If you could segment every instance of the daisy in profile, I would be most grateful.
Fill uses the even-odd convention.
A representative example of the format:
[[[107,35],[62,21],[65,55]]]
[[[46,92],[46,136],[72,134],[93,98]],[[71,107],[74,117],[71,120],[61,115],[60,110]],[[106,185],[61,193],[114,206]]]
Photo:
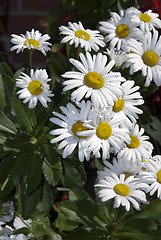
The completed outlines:
[[[147,189],[147,193],[148,191],[151,197],[156,191],[157,193],[157,199],[158,197],[161,201],[161,155],[157,155],[149,159],[149,161],[145,163],[145,168],[147,168],[143,171],[142,172],[141,176],[143,181],[149,184],[149,187]]]
[[[123,94],[121,98],[118,98],[118,100],[114,102],[113,110],[118,118],[122,113],[125,118],[124,122],[126,127],[127,126],[130,130],[132,124],[130,123],[136,123],[136,119],[138,119],[138,115],[136,114],[142,114],[143,112],[142,110],[137,107],[138,106],[143,104],[144,102],[143,98],[137,90],[141,87],[137,86],[134,86],[134,83],[136,83],[132,80],[128,80],[130,81],[127,81],[122,84]]]
[[[143,190],[142,189],[148,188],[148,184],[140,182],[137,179],[136,181],[134,176],[131,176],[127,178],[125,178],[125,174],[120,174],[122,175],[118,176],[114,173],[111,173],[111,176],[107,176],[100,179],[98,183],[94,186],[99,188],[98,194],[102,201],[102,202],[106,202],[107,201],[114,198],[114,208],[118,208],[120,205],[125,206],[127,212],[128,211],[130,210],[130,203],[136,210],[140,210],[140,202],[145,203],[147,203],[146,196]]]
[[[105,45],[104,41],[104,37],[102,36],[98,30],[96,30],[84,29],[84,28],[81,22],[75,23],[68,22],[69,27],[63,26],[59,27],[60,33],[60,34],[65,35],[66,35],[61,41],[61,43],[64,43],[69,42],[70,45],[75,44],[76,49],[80,44],[80,47],[85,49],[85,51],[91,51],[92,49],[97,52],[99,49],[99,47],[104,47]]]
[[[98,23],[102,26],[100,26],[99,30],[105,34],[107,34],[105,37],[105,42],[110,42],[110,43],[109,47],[113,49],[114,48],[116,47],[118,51],[119,50],[122,49],[123,44],[128,40],[135,39],[141,39],[143,35],[141,31],[137,28],[139,24],[131,21],[131,17],[130,14],[125,14],[125,16],[124,17],[124,13],[121,9],[120,14],[120,15],[115,12],[111,12],[110,15],[111,15],[111,19],[106,21],[102,21]]]
[[[62,149],[64,148],[63,152],[62,157],[65,158],[72,153],[77,146],[78,146],[78,157],[81,162],[83,162],[85,157],[87,161],[88,160],[90,159],[90,154],[84,146],[84,144],[87,140],[87,137],[82,136],[77,134],[79,132],[84,131],[88,131],[88,127],[84,127],[84,123],[86,120],[88,116],[91,106],[90,100],[85,103],[85,101],[81,101],[83,102],[79,103],[78,108],[73,105],[74,104],[68,103],[66,107],[61,106],[60,108],[63,113],[64,114],[56,113],[58,112],[53,112],[53,114],[57,117],[54,117],[50,118],[50,121],[55,124],[61,127],[53,130],[49,133],[57,137],[54,138],[49,142],[54,143],[60,142],[58,146],[58,149]]]
[[[50,96],[51,97],[55,96],[54,95],[49,89],[49,87],[50,87],[48,83],[51,79],[48,78],[48,75],[45,69],[36,70],[35,73],[33,69],[31,69],[30,72],[30,76],[22,72],[20,76],[16,79],[16,87],[22,88],[16,93],[19,94],[19,99],[24,99],[23,102],[24,103],[30,102],[29,103],[29,105],[28,105],[31,110],[33,108],[37,105],[38,99],[42,105],[46,108],[48,107],[47,102],[51,102]]]
[[[126,52],[125,52],[122,50],[117,50],[116,48],[108,49],[108,47],[104,53],[108,55],[110,59],[111,60],[115,60],[115,68],[119,68],[123,65],[126,60],[127,57],[126,54],[127,56]]]
[[[139,10],[138,9],[134,7],[131,7],[127,9],[127,12],[131,14],[131,20],[134,22],[139,23],[139,26],[142,32],[144,33],[151,30],[155,30],[155,28],[161,28],[161,20],[159,18],[159,14],[157,13],[152,12],[152,10],[145,11],[144,13]]]
[[[109,158],[111,152],[115,152],[115,153],[119,151],[123,148],[125,144],[124,142],[128,142],[130,144],[129,130],[126,128],[120,127],[121,123],[123,122],[123,118],[114,118],[113,115],[114,115],[110,108],[105,110],[97,109],[94,108],[90,111],[89,116],[87,121],[86,121],[84,126],[88,127],[89,131],[84,131],[80,133],[79,132],[76,134],[80,135],[88,137],[88,138],[84,146],[88,148],[88,151],[93,152],[93,154],[99,156],[100,158],[101,154],[100,151],[102,151],[102,159],[104,160]]]
[[[91,98],[92,103],[97,107],[102,106],[100,107],[108,106],[108,104],[113,105],[117,98],[122,95],[122,88],[119,83],[126,81],[119,72],[112,72],[111,70],[115,63],[112,59],[107,65],[107,56],[100,53],[93,55],[93,59],[89,52],[87,52],[85,57],[81,52],[79,56],[80,56],[81,62],[74,59],[70,59],[70,61],[80,72],[72,71],[67,72],[61,76],[68,79],[70,79],[63,83],[65,86],[63,90],[65,91],[70,90],[74,88],[78,88],[71,94],[71,100],[79,102],[83,97],[87,98]]]
[[[119,159],[121,157],[127,160],[139,163],[141,163],[142,158],[143,159],[147,159],[151,157],[151,154],[153,149],[153,145],[148,141],[149,137],[144,135],[143,136],[144,130],[142,127],[139,131],[139,125],[137,124],[133,124],[132,128],[129,135],[131,139],[131,143],[126,143],[126,147],[119,152],[118,155]]]
[[[23,34],[18,35],[14,34],[11,35],[11,41],[14,45],[15,44],[10,50],[12,51],[16,50],[16,53],[20,53],[19,52],[24,50],[25,49],[36,49],[40,51],[45,55],[47,54],[45,53],[51,49],[50,47],[52,44],[47,41],[50,39],[50,38],[48,34],[45,34],[43,35],[37,30],[32,29],[31,32],[28,31],[27,30],[25,35]]]
[[[111,163],[108,161],[103,161],[104,165],[106,166],[103,171],[98,171],[98,179],[99,179],[103,178],[107,176],[111,176],[111,173],[115,173],[118,177],[121,174],[125,174],[125,179],[130,176],[132,175],[136,177],[140,170],[141,170],[142,166],[143,165],[130,161],[125,160],[127,159],[122,158],[118,158],[114,157],[112,160],[112,163]]]
[[[154,80],[155,84],[160,87],[161,83],[161,79],[160,77],[161,71],[161,38],[160,36],[158,40],[158,31],[155,30],[153,33],[149,32],[145,34],[143,39],[141,43],[135,40],[134,39],[128,42],[126,46],[127,50],[132,53],[128,53],[127,59],[124,66],[127,67],[131,66],[130,67],[130,74],[132,74],[140,70],[141,71],[143,76],[146,76],[146,79],[145,86],[149,86],[151,81]]]

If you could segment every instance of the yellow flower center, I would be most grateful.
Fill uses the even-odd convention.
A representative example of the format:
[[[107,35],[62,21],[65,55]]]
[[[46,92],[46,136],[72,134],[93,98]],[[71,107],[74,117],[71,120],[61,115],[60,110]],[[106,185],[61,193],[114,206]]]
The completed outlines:
[[[118,25],[116,29],[116,33],[119,38],[126,38],[128,36],[129,32],[129,27],[127,25],[123,24],[119,25]]]
[[[142,159],[140,160],[143,162],[148,162],[146,160]],[[143,167],[141,168],[144,170],[147,168]]]
[[[138,148],[140,146],[140,142],[138,138],[135,136],[130,136],[131,140],[131,143],[130,144],[126,143],[127,147],[130,148]]]
[[[125,179],[126,179],[133,174],[128,172],[123,172],[124,176],[125,174]]]
[[[146,22],[150,22],[151,21],[151,17],[147,14],[145,13],[141,13],[140,16],[140,20]]]
[[[158,64],[159,58],[157,54],[158,53],[156,53],[152,51],[149,51],[145,52],[142,56],[142,57],[144,64],[148,65],[148,66],[152,67]]]
[[[128,195],[130,191],[129,187],[125,184],[123,184],[119,183],[121,184],[116,184],[114,187],[114,189],[115,193],[120,195],[123,196],[127,196]]]
[[[116,101],[114,101],[113,111],[116,112],[117,112],[121,111],[124,107],[124,99],[122,96],[122,99],[117,98],[119,99]]]
[[[110,125],[106,122],[103,122],[99,124],[96,130],[96,135],[100,138],[105,140],[109,138],[110,137],[112,133],[112,129]]]
[[[24,43],[25,46],[30,46],[28,47],[34,46],[32,47],[36,48],[40,45],[38,41],[34,39],[26,39]]]
[[[157,173],[157,180],[160,184],[161,182],[161,171],[160,169]]]
[[[72,130],[73,133],[76,137],[81,138],[88,138],[85,136],[79,136],[78,137],[77,132],[89,130],[89,128],[83,126],[84,122],[81,122],[80,121],[76,122],[74,125],[73,123]]]
[[[103,87],[104,85],[104,80],[103,78],[99,73],[95,72],[91,72],[87,73],[84,77],[84,83],[88,86],[93,88],[94,89],[99,89]]]
[[[28,86],[28,89],[32,95],[37,95],[41,94],[43,90],[42,85],[42,83],[40,81],[34,80],[30,82]]]
[[[82,30],[79,30],[75,32],[75,36],[79,38],[84,39],[86,41],[90,40],[90,35],[86,32]]]

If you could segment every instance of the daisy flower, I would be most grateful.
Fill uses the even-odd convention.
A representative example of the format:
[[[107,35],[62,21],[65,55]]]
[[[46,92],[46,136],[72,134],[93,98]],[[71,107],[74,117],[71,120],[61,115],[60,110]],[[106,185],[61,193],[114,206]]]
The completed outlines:
[[[21,71],[21,76],[19,76],[16,80],[16,87],[22,88],[16,93],[19,94],[19,99],[24,99],[23,102],[24,103],[30,102],[29,103],[29,105],[28,105],[30,109],[34,108],[37,104],[38,99],[45,108],[47,108],[48,107],[47,102],[51,102],[51,99],[48,97],[52,97],[55,95],[49,90],[49,86],[48,82],[52,79],[49,79],[47,73],[45,69],[36,70],[35,73],[33,69],[31,69],[30,72],[30,76],[22,72]]]
[[[142,171],[142,180],[150,185],[149,186],[147,189],[147,193],[148,191],[151,197],[156,191],[157,193],[157,199],[158,197],[161,201],[161,155],[157,155],[149,159],[149,161],[145,163],[146,169],[147,170]]]
[[[61,43],[64,43],[69,42],[70,45],[75,44],[76,49],[80,44],[80,47],[85,49],[85,51],[91,51],[92,49],[97,52],[99,50],[99,46],[104,47],[105,45],[104,41],[104,37],[102,36],[98,30],[96,30],[84,29],[84,28],[81,22],[75,23],[68,22],[69,27],[63,26],[59,27],[60,33],[60,34],[65,35],[66,35],[61,41]]]
[[[111,12],[110,15],[111,15],[111,19],[106,21],[101,21],[99,24],[101,25],[99,29],[102,32],[108,35],[105,36],[105,42],[110,42],[110,48],[114,48],[116,45],[117,50],[119,50],[121,49],[123,44],[128,40],[135,39],[141,39],[143,34],[142,33],[137,27],[140,24],[131,21],[131,17],[130,14],[125,14],[125,16],[124,17],[124,13],[121,9],[120,14],[120,15],[115,12]]]
[[[103,55],[99,53],[92,58],[91,53],[87,52],[85,57],[81,52],[79,56],[80,56],[81,62],[74,59],[70,59],[70,62],[81,72],[71,71],[67,72],[61,76],[70,79],[63,83],[65,86],[63,90],[66,91],[74,88],[78,88],[71,94],[72,101],[80,101],[83,97],[87,98],[91,97],[92,103],[97,107],[102,106],[100,107],[108,106],[108,104],[113,105],[117,98],[122,95],[122,88],[120,85],[121,82],[126,81],[119,72],[112,72],[111,70],[115,63],[114,59],[107,64],[107,56]]]
[[[120,114],[123,114],[125,118],[124,122],[127,127],[130,128],[131,128],[131,122],[132,122],[136,123],[136,119],[138,119],[138,115],[136,114],[142,114],[143,112],[142,110],[136,107],[136,106],[141,105],[145,102],[144,101],[142,97],[138,91],[137,90],[141,87],[137,86],[134,86],[134,83],[136,83],[132,80],[128,80],[130,81],[127,81],[122,84],[123,94],[121,98],[118,98],[118,100],[114,102],[113,110],[118,118],[119,118]]]
[[[111,173],[111,176],[106,176],[99,180],[98,184],[95,185],[95,187],[99,187],[99,189],[98,194],[102,201],[103,202],[107,201],[114,198],[114,208],[118,208],[120,205],[125,206],[127,212],[128,211],[130,210],[130,202],[136,210],[140,210],[140,202],[147,203],[146,196],[144,192],[142,190],[143,188],[147,188],[149,186],[145,183],[142,183],[135,180],[134,176],[131,176],[125,179],[125,174],[120,174],[122,175],[118,176],[114,173]]]
[[[103,171],[98,171],[98,177],[99,179],[103,178],[107,176],[111,176],[111,174],[112,172],[116,174],[118,177],[121,174],[125,174],[125,179],[130,176],[132,175],[135,176],[138,174],[141,169],[142,165],[140,164],[135,163],[131,161],[127,161],[126,159],[122,158],[118,158],[114,157],[112,160],[112,163],[111,163],[108,161],[103,161],[103,162],[105,165],[106,166]]]
[[[15,49],[17,54],[18,53],[21,51],[22,51],[27,48],[28,49],[36,49],[40,51],[45,55],[47,54],[45,53],[51,49],[50,47],[52,44],[48,42],[47,42],[50,38],[48,34],[45,34],[43,35],[37,30],[32,29],[31,32],[28,31],[27,30],[25,35],[23,34],[18,35],[14,34],[11,35],[11,42],[16,45],[10,48],[12,49],[9,50],[14,51]]]
[[[121,128],[120,125],[123,121],[124,120],[120,117],[119,119],[113,117],[113,113],[111,110],[111,108],[101,111],[101,109],[96,109],[94,108],[90,111],[88,119],[85,123],[84,126],[88,127],[89,131],[84,131],[80,133],[78,131],[78,135],[87,136],[89,137],[86,142],[84,146],[88,148],[88,152],[89,151],[93,152],[94,155],[101,156],[100,153],[101,148],[102,150],[102,159],[104,160],[110,157],[110,153],[113,152],[117,152],[124,147],[124,142],[130,142],[129,132],[127,128]]]
[[[58,112],[53,112],[53,114],[57,117],[54,117],[50,118],[50,121],[55,124],[62,127],[51,131],[50,134],[56,136],[57,136],[49,142],[54,143],[56,143],[60,141],[62,142],[58,145],[58,149],[60,149],[64,148],[63,152],[62,157],[65,158],[73,152],[77,145],[78,145],[78,156],[80,161],[83,162],[85,157],[87,161],[88,160],[90,159],[90,153],[84,148],[84,144],[87,140],[87,137],[82,136],[77,134],[79,130],[79,132],[83,131],[87,131],[89,129],[86,127],[84,127],[84,123],[86,120],[88,116],[91,106],[90,100],[85,103],[85,100],[78,104],[78,106],[80,108],[76,108],[73,104],[69,103],[68,103],[66,107],[61,106],[60,108],[63,113],[64,114],[56,113]]]
[[[142,32],[144,33],[151,30],[155,30],[155,28],[161,28],[161,20],[159,18],[159,14],[157,13],[153,13],[152,10],[145,11],[144,13],[139,10],[138,9],[134,7],[131,7],[127,9],[127,11],[130,15],[131,13],[131,20],[134,22],[139,23],[139,26]]]
[[[139,125],[137,124],[133,124],[132,128],[129,135],[131,139],[131,143],[126,143],[126,147],[119,152],[118,155],[119,159],[121,157],[125,159],[130,161],[130,160],[134,162],[141,163],[141,159],[147,159],[151,157],[151,154],[153,149],[153,145],[150,142],[146,141],[150,138],[147,136],[143,135],[144,131],[144,130],[142,127],[139,131]]]
[[[126,57],[126,52],[125,52],[121,50],[117,50],[116,48],[112,49],[108,49],[108,47],[104,53],[108,55],[110,59],[111,60],[115,60],[115,66],[116,68],[120,68],[126,60],[127,56]]]
[[[145,34],[143,39],[141,43],[135,40],[134,39],[128,42],[126,46],[127,50],[131,51],[132,52],[128,54],[127,60],[124,66],[127,67],[131,66],[130,67],[130,74],[132,74],[140,70],[142,71],[142,75],[147,77],[146,78],[145,86],[149,86],[151,81],[154,80],[155,84],[160,87],[161,83],[161,79],[160,77],[161,71],[161,38],[160,36],[158,40],[158,31],[154,31],[153,33],[149,32]]]

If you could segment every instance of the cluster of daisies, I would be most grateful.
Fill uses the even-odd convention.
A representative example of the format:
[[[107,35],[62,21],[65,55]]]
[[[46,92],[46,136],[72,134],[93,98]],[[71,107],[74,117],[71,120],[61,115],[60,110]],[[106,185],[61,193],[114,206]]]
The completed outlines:
[[[143,113],[139,107],[145,102],[139,92],[139,86],[135,86],[135,81],[125,79],[120,72],[112,70],[114,68],[130,68],[130,75],[140,70],[146,78],[145,86],[148,86],[153,79],[158,86],[161,85],[160,75],[161,73],[161,38],[158,33],[158,28],[161,28],[161,21],[156,13],[149,10],[143,13],[134,7],[130,7],[125,13],[121,10],[120,15],[112,11],[110,20],[100,22],[99,30],[84,29],[82,23],[73,23],[69,22],[67,26],[60,26],[60,35],[66,35],[62,38],[61,43],[68,43],[77,47],[79,46],[86,51],[79,54],[79,60],[71,58],[69,60],[72,66],[72,71],[65,72],[62,76],[65,79],[63,91],[71,91],[71,103],[60,107],[61,113],[54,111],[50,121],[59,127],[54,129],[50,132],[54,137],[51,141],[52,144],[57,144],[57,148],[62,151],[62,157],[65,158],[73,153],[73,151],[77,151],[79,161],[90,160],[91,157],[101,158],[106,166],[104,171],[98,171],[98,176],[99,182],[94,186],[99,187],[98,195],[104,201],[114,198],[114,208],[125,206],[126,210],[130,211],[130,202],[135,209],[140,210],[140,203],[147,203],[146,196],[148,192],[152,195],[157,191],[157,197],[161,199],[161,156],[152,157],[153,146],[149,141],[149,137],[144,134],[144,129],[137,124],[138,115]],[[16,79],[16,86],[22,89],[17,92],[24,103],[29,102],[29,108],[34,108],[39,100],[44,107],[47,107],[47,102],[51,101],[50,97],[55,96],[49,89],[49,81],[46,70],[35,70],[31,69],[30,76],[24,73]],[[48,35],[43,36],[37,31],[32,31],[20,36],[12,35],[12,43],[16,44],[11,50],[17,49],[18,52],[26,48],[31,49],[38,49],[44,53],[49,50]],[[101,47],[103,51],[99,51]],[[110,156],[114,156],[113,160]]]

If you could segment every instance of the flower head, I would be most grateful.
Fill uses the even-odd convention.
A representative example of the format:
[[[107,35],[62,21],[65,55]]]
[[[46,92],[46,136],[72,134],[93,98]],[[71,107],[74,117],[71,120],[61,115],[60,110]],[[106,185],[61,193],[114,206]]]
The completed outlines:
[[[70,61],[80,72],[73,71],[69,71],[62,75],[65,79],[66,78],[70,79],[64,82],[65,86],[63,90],[66,91],[75,88],[77,88],[71,95],[72,100],[80,101],[83,97],[87,98],[91,97],[92,103],[97,107],[102,106],[100,107],[108,106],[108,104],[113,105],[117,98],[122,95],[122,89],[120,85],[121,82],[126,81],[119,72],[112,72],[111,70],[115,63],[114,59],[107,64],[107,56],[99,53],[92,58],[91,54],[87,52],[86,57],[80,53],[81,62],[74,59],[70,59]]]
[[[161,201],[161,155],[157,155],[148,160],[148,162],[145,162],[145,170],[141,172],[142,180],[143,181],[149,184],[149,187],[147,189],[147,193],[148,191],[151,196],[156,192],[157,192],[157,199],[158,197]]]
[[[61,127],[59,128],[51,131],[50,134],[57,136],[51,140],[51,143],[56,143],[60,141],[62,142],[58,145],[58,149],[64,148],[62,156],[65,158],[73,152],[77,145],[78,145],[78,156],[80,161],[83,162],[85,157],[88,161],[90,157],[90,153],[89,151],[88,153],[86,148],[84,148],[84,144],[87,140],[87,137],[82,136],[77,133],[83,131],[88,131],[88,128],[85,127],[84,124],[88,116],[91,106],[91,104],[89,100],[86,104],[84,100],[79,104],[78,108],[73,105],[74,104],[68,103],[66,107],[60,107],[61,111],[62,110],[63,114],[57,113],[58,112],[53,112],[53,114],[57,117],[54,117],[50,118],[50,121],[55,124]]]
[[[149,32],[145,34],[143,39],[141,43],[135,40],[128,41],[126,47],[129,52],[130,52],[127,57],[126,64],[125,62],[125,67],[129,67],[130,65],[130,74],[132,74],[140,70],[142,71],[142,75],[147,77],[146,78],[145,86],[149,86],[151,81],[154,80],[155,84],[160,87],[161,83],[161,79],[160,77],[161,71],[161,38],[160,36],[158,40],[158,31],[154,31],[153,33]]]
[[[28,31],[27,30],[25,35],[23,34],[18,35],[14,34],[11,35],[11,42],[16,45],[10,48],[11,51],[16,50],[16,53],[18,53],[21,51],[22,51],[27,48],[28,49],[36,49],[40,51],[45,55],[47,54],[45,53],[51,49],[50,47],[52,44],[48,42],[47,42],[50,38],[48,34],[45,34],[43,35],[37,30],[32,29],[31,32]]]
[[[106,176],[111,176],[111,173],[115,173],[118,176],[120,176],[120,174],[125,174],[125,179],[130,176],[132,175],[135,176],[138,174],[141,169],[142,165],[137,163],[135,163],[131,161],[127,161],[126,159],[122,158],[118,158],[114,157],[112,160],[112,163],[111,163],[108,161],[103,161],[104,165],[106,166],[103,171],[98,171],[98,178],[100,179],[105,177],[106,179]]]
[[[138,106],[143,104],[144,102],[143,98],[142,97],[139,92],[136,91],[139,89],[139,86],[134,86],[134,83],[136,83],[132,80],[128,80],[130,81],[127,81],[122,84],[123,94],[123,95],[114,102],[113,110],[117,116],[118,119],[121,114],[125,117],[124,124],[129,128],[131,128],[131,122],[136,123],[136,119],[138,119],[138,115],[136,114],[142,114],[143,112],[142,110],[137,107]]]
[[[115,118],[111,108],[102,110],[93,108],[90,112],[88,118],[88,120],[86,121],[84,126],[88,127],[89,129],[88,131],[84,131],[80,133],[77,135],[81,134],[83,136],[89,137],[86,142],[84,146],[88,148],[88,152],[89,151],[93,152],[93,154],[98,156],[99,157],[101,156],[100,152],[102,149],[102,159],[104,160],[108,158],[109,158],[111,152],[115,153],[119,151],[123,148],[125,143],[124,142],[126,141],[130,143],[129,130],[126,128],[120,127],[121,123],[123,122],[123,118]]]
[[[136,8],[132,7],[131,7],[127,9],[127,11],[130,15],[131,13],[131,20],[134,22],[139,23],[139,26],[142,32],[145,33],[148,31],[153,30],[155,30],[155,28],[161,28],[161,20],[159,18],[159,14],[157,13],[152,12],[152,10],[148,10],[144,12],[142,12]]]
[[[51,99],[48,97],[52,97],[55,95],[49,90],[49,86],[48,82],[52,79],[49,79],[47,73],[45,69],[36,70],[35,73],[33,69],[31,69],[30,74],[30,76],[22,72],[20,76],[16,79],[16,87],[22,88],[16,93],[19,94],[19,99],[24,99],[23,102],[24,103],[30,102],[29,103],[29,108],[34,108],[37,104],[38,100],[40,101],[42,105],[46,108],[48,107],[47,102],[51,102]]]
[[[142,127],[139,131],[139,125],[137,124],[133,124],[129,134],[129,135],[131,139],[130,145],[129,143],[126,143],[126,147],[123,149],[118,153],[118,157],[121,157],[126,159],[130,161],[141,163],[141,159],[147,159],[151,157],[151,154],[153,149],[153,145],[148,141],[149,137],[144,135],[143,136],[144,130]]]
[[[145,184],[147,183],[142,183],[137,180],[135,180],[134,176],[131,176],[125,179],[125,174],[122,174],[118,177],[115,173],[111,173],[111,176],[106,176],[102,178],[100,178],[99,182],[94,186],[99,188],[98,194],[102,201],[104,202],[114,198],[114,208],[118,208],[120,205],[125,206],[127,212],[128,211],[130,210],[130,202],[136,210],[140,210],[140,202],[146,203],[147,202],[145,193],[141,190],[149,185]]]
[[[97,52],[99,50],[99,46],[104,47],[105,45],[104,40],[103,42],[104,38],[98,30],[94,30],[86,29],[85,30],[81,22],[77,23],[73,23],[69,22],[68,25],[69,25],[68,27],[64,26],[59,27],[60,31],[60,34],[65,35],[66,35],[61,41],[61,43],[64,43],[69,42],[70,45],[75,44],[75,47],[81,46],[81,48],[85,48],[85,51],[91,51],[92,49]]]
[[[120,15],[115,12],[111,12],[111,19],[106,21],[101,21],[100,24],[100,31],[108,35],[105,36],[105,42],[110,42],[110,48],[112,48],[116,47],[118,51],[119,50],[122,49],[123,44],[127,42],[127,40],[135,39],[139,39],[142,38],[142,32],[137,28],[138,24],[139,23],[134,23],[131,21],[131,17],[130,14],[125,14],[125,16],[124,17],[124,13],[121,9],[120,14]]]

